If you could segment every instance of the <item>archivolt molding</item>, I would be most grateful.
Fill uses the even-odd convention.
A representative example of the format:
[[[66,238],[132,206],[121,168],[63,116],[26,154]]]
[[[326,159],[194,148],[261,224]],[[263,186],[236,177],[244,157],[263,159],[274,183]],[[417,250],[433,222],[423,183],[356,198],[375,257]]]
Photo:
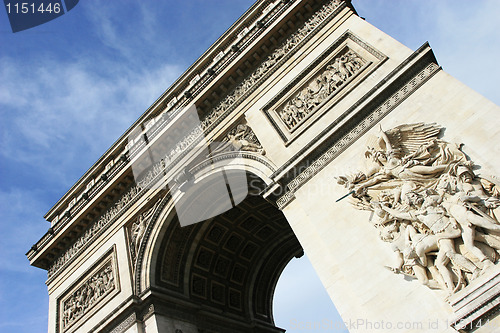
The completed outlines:
[[[216,145],[212,143],[209,148],[209,156],[204,160],[190,169],[188,172],[197,179],[204,175],[231,169],[247,170],[257,175],[267,183],[270,183],[270,176],[276,169],[275,165],[265,156],[265,151],[251,128],[247,125],[245,121],[241,121],[235,126]]]
[[[436,73],[440,68],[436,63],[432,62],[421,70],[386,99],[380,102],[376,108],[364,115],[362,119],[356,122],[354,126],[347,131],[347,133],[341,135],[330,144],[330,148],[313,160],[312,164],[287,183],[285,193],[276,200],[277,204],[280,209],[284,208],[295,198],[294,193],[310,179],[338,156],[348,147],[362,136],[378,122],[393,110],[405,99],[421,86],[421,85]],[[346,113],[350,113],[349,109]]]
[[[203,304],[219,312],[222,308],[230,316],[246,317],[249,312],[259,316],[260,321],[271,322],[271,307],[272,291],[279,274],[291,257],[300,253],[301,247],[281,212],[259,196],[249,196],[241,204],[226,212],[202,223],[181,227],[174,215],[171,220],[164,217],[169,216],[171,208],[165,210],[162,216],[166,224],[157,227],[165,230],[149,245],[157,247],[158,255],[154,258],[144,260],[155,260],[150,264],[156,266],[153,290],[157,290],[175,297],[187,298],[198,304]],[[150,276],[151,284],[154,277]]]
[[[159,199],[155,205],[151,208],[144,210],[134,222],[136,224],[144,213],[148,218],[143,220],[146,227],[140,242],[139,249],[134,264],[134,274],[135,292],[139,294],[150,286],[147,280],[151,278],[148,273],[151,269],[149,263],[152,259],[154,248],[155,238],[158,237],[158,232],[161,228],[158,221],[168,221],[163,223],[170,223],[171,218],[175,211],[175,205],[180,193],[177,188],[173,192],[169,192]],[[217,173],[229,171],[248,172],[258,177],[268,184],[272,181],[269,177],[275,169],[268,159],[259,153],[239,151],[230,151],[217,154],[192,168],[188,172],[193,175],[194,181],[199,182]],[[176,237],[181,241],[191,237],[187,227],[184,227]],[[236,163],[227,163],[229,159],[238,161]],[[132,243],[130,240],[130,247],[132,248]],[[132,241],[132,236],[128,238]]]
[[[112,224],[117,220],[145,194],[149,189],[150,185],[156,183],[162,175],[160,165],[158,164],[151,168],[144,177],[135,184],[131,185],[123,194],[108,207],[106,211],[102,214],[89,225],[86,230],[82,232],[82,235],[52,263],[48,270],[48,283],[79,255]]]
[[[200,179],[223,170],[238,170],[251,172],[263,180],[266,184],[270,184],[272,182],[270,175],[277,169],[266,157],[259,154],[254,153],[235,151],[237,152],[226,152],[218,154],[205,160],[191,169],[190,172],[196,179]]]
[[[142,245],[145,238],[147,239],[148,225],[157,218],[159,209],[166,204],[164,199],[168,200],[170,197],[170,192],[164,197],[160,196],[153,205],[152,207],[144,209],[138,215],[129,226],[126,227],[127,233],[129,251],[132,271],[134,276],[139,264],[140,259],[143,255],[144,249]]]

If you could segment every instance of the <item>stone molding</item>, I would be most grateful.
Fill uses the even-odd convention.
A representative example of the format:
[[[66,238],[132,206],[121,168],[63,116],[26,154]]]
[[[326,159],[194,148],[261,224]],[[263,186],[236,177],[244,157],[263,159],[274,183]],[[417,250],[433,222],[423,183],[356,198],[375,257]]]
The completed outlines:
[[[152,208],[153,212],[154,212],[146,226],[144,234],[142,238],[135,262],[133,275],[134,279],[134,292],[139,295],[141,288],[141,281],[142,267],[144,255],[147,243],[160,214],[163,210],[166,205],[171,201],[172,197],[170,191],[162,197],[158,197],[156,205]]]
[[[159,204],[161,200],[158,200],[153,206],[145,209],[141,212],[133,219],[131,224],[126,228],[127,232],[128,245],[131,263],[131,267],[133,272],[135,272],[136,262],[146,230],[149,224],[153,219],[155,211]]]
[[[110,333],[122,333],[124,332],[133,325],[137,322],[137,316],[135,312],[130,315],[123,321],[117,326],[112,330],[111,329]]]
[[[75,194],[76,204],[67,211],[68,215],[61,216],[54,227],[53,232],[47,233],[42,238],[27,254],[30,259],[35,254],[37,249],[42,247],[52,238],[53,234],[60,230],[71,220],[71,216],[76,214],[86,206],[88,200],[95,196],[127,163],[126,154],[129,159],[143,148],[145,144],[139,143],[121,151],[123,160],[114,161],[110,170],[103,173],[101,177],[97,176],[92,180],[96,183],[88,190]],[[250,26],[246,32],[240,31],[237,37],[233,37],[230,43],[235,43],[239,51],[227,51],[220,60],[217,55],[211,64],[215,63],[217,72],[228,66],[232,60],[265,30],[264,28],[279,18],[295,1],[288,1],[270,2],[268,8],[264,10],[262,15],[258,17],[259,22],[263,22],[262,28],[253,22],[257,19],[249,21]],[[148,134],[149,138],[153,138],[155,133],[160,131],[168,123],[168,119],[172,118],[184,110],[190,100],[210,83],[215,76],[215,72],[211,74],[204,73],[201,77],[197,74],[198,80],[186,80],[191,82],[187,90],[193,90],[188,98],[182,93],[179,97],[173,96],[167,106],[162,109],[159,116],[161,120]],[[299,44],[302,45],[317,32],[317,20],[323,26],[333,17],[328,8],[335,10],[335,14],[348,5],[342,0],[331,0],[317,12],[312,15],[316,20],[308,20],[299,32],[303,32],[305,26],[306,34],[310,35]],[[200,141],[191,141],[200,134],[198,129],[194,129],[183,140],[180,146],[195,144]],[[148,120],[144,120],[144,125],[147,129],[155,115],[151,114]],[[204,118],[209,122],[214,119],[212,109]],[[222,121],[220,120],[206,132],[209,132]]]
[[[309,40],[327,23],[334,17],[339,9],[342,8],[340,0],[331,0],[315,13],[305,22],[303,26],[290,36],[267,57],[256,70],[239,84],[215,107],[203,116],[199,125],[191,129],[188,134],[184,136],[168,154],[165,163],[169,163],[169,168],[174,165],[190,151],[190,148],[197,144],[217,126],[234,111],[235,108],[253,92],[268,78],[302,46]]]
[[[74,241],[73,244],[56,259],[48,269],[48,282],[50,282],[62,268],[67,266],[71,261],[81,253],[112,224],[126,212],[148,189],[149,185],[158,180],[161,170],[158,168],[152,168],[137,184],[130,187],[116,200],[115,200],[111,206],[83,231],[81,236]]]
[[[56,332],[72,332],[87,319],[120,291],[120,285],[116,255],[116,246],[114,245],[106,254],[101,257],[93,267],[88,270],[57,300],[57,315]]]
[[[500,309],[500,267],[498,264],[496,269],[480,277],[472,282],[468,287],[453,295],[448,300],[455,313],[450,321],[450,326],[457,330],[464,332],[471,332],[483,326],[488,326],[489,322],[489,315]]]
[[[430,63],[422,70],[415,75],[395,92],[361,120],[351,129],[330,145],[326,152],[315,158],[311,165],[287,183],[285,193],[277,199],[276,203],[280,209],[284,208],[295,198],[294,193],[310,179],[338,156],[348,147],[357,140],[378,122],[392,111],[398,105],[437,72],[441,68],[435,63]]]
[[[209,63],[214,72],[212,73],[204,73],[200,78],[200,74],[192,74],[190,79],[185,79],[186,82],[181,90],[187,89],[193,91],[190,98],[186,98],[183,93],[170,92],[169,103],[162,102],[167,106],[156,105],[155,107],[163,112],[170,110],[169,115],[173,116],[181,112],[188,102],[210,83],[216,76],[215,71],[220,71],[229,66],[232,60],[249,46],[251,42],[258,38],[265,30],[265,28],[277,20],[289,8],[296,2],[295,0],[283,1],[276,2],[276,1],[267,0],[262,7],[267,6],[256,13],[246,22],[247,26],[236,31],[235,35],[229,38],[224,45],[218,46],[224,56],[220,57],[220,53],[212,58],[212,62]],[[87,186],[83,192],[74,194],[76,201],[75,205],[69,208],[70,215],[74,215],[85,206],[87,201],[100,192],[104,185],[119,172],[126,163],[115,160],[110,169],[102,173],[106,179],[101,179],[98,175],[86,184]],[[50,221],[54,224],[58,224],[54,230],[55,231],[62,228],[71,218],[67,216],[61,216],[56,222]],[[130,153],[139,149],[141,145],[134,145],[130,151],[126,148],[122,149],[122,154]],[[52,233],[47,233],[39,242],[51,237]],[[143,120],[146,128],[152,119]],[[238,51],[232,51],[231,48],[234,45],[238,48]],[[200,67],[200,72],[206,69],[207,65]],[[147,116],[150,118],[156,115],[151,114]],[[56,206],[65,198],[59,200]],[[256,24],[257,20],[261,24]],[[161,113],[156,110],[156,114]]]
[[[220,52],[212,58],[212,61],[201,68],[198,74],[193,74],[191,79],[188,79],[184,85],[180,90],[189,91],[189,97],[182,93],[178,94],[179,98],[172,95],[166,108],[163,111],[167,109],[175,109],[179,110],[187,104],[186,102],[194,98],[216,77],[216,73],[221,71],[226,68],[235,57],[243,51],[256,39],[264,32],[267,27],[277,20],[279,16],[292,6],[295,0],[275,2],[268,0],[267,5],[262,11],[261,15],[255,15],[247,24],[247,26],[240,30],[223,46],[219,48]]]

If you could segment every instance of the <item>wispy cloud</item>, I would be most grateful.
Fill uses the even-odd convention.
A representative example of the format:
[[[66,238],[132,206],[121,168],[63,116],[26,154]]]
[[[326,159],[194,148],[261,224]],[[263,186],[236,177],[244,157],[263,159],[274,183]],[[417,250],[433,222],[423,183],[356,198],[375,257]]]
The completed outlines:
[[[47,59],[36,64],[26,64],[11,58],[3,58],[0,62],[0,74],[4,81],[0,96],[0,107],[3,121],[0,154],[8,160],[25,163],[36,163],[42,168],[58,172],[70,167],[72,159],[83,152],[87,161],[95,159],[136,119],[143,113],[146,109],[181,72],[176,65],[165,65],[153,71],[133,71],[124,66],[107,66],[103,73],[103,68],[93,68],[84,62],[62,63]],[[59,169],[53,161],[63,164]]]
[[[32,281],[43,281],[46,277],[46,271],[29,267],[28,262],[24,254],[38,237],[45,232],[49,224],[43,220],[39,213],[43,205],[43,194],[39,191],[13,189],[6,191],[0,190],[0,207],[3,237],[0,243],[0,309],[0,331],[7,332],[19,331],[32,332],[41,332],[47,324],[48,306],[46,288],[43,283],[36,284]],[[19,320],[19,313],[28,314],[23,320]],[[19,302],[20,299],[30,301],[26,302]]]

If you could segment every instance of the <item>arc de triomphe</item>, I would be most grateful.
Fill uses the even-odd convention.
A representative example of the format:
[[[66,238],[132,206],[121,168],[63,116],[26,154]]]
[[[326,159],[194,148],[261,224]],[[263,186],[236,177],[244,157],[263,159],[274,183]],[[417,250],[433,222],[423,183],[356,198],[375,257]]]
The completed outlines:
[[[356,331],[396,330],[400,332],[493,332],[499,327],[500,279],[500,157],[498,107],[442,71],[428,43],[414,52],[358,17],[350,1],[334,0],[258,1],[171,86],[44,216],[52,225],[27,254],[32,265],[48,270],[49,332],[283,332],[273,322],[272,297],[279,276],[291,258],[306,252],[328,293],[345,321],[362,318],[373,325],[360,327]],[[418,325],[386,326],[410,322]]]

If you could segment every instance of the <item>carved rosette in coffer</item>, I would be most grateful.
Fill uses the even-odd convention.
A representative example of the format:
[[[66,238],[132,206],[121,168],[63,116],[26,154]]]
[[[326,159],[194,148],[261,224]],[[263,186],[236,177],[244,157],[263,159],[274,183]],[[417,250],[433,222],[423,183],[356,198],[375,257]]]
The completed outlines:
[[[289,143],[345,96],[358,84],[379,66],[387,57],[348,31],[344,34],[280,91],[269,103],[264,106],[263,111],[276,129],[285,143]]]
[[[104,256],[100,258],[94,266],[86,272],[58,299],[57,304],[58,317],[57,332],[71,332],[77,329],[80,325],[84,323],[101,307],[120,291],[115,248],[114,245]]]

